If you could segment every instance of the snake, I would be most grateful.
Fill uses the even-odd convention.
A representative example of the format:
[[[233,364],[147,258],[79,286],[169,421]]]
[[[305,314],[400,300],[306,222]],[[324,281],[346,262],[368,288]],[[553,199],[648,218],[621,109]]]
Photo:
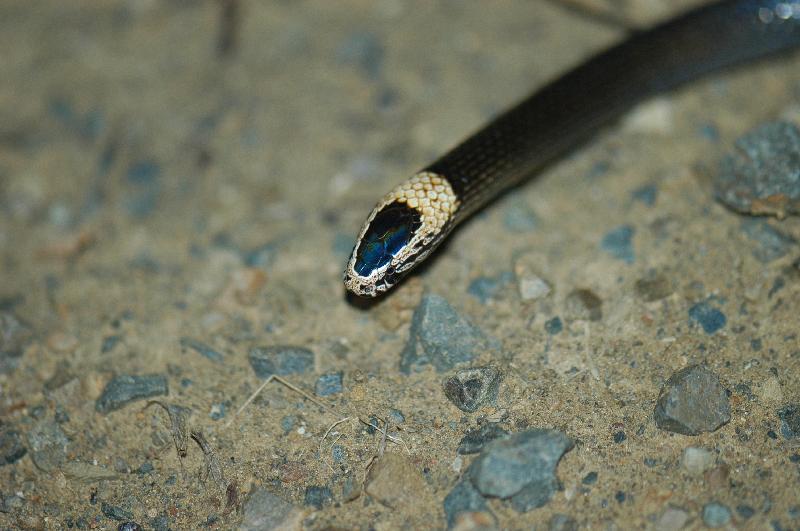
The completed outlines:
[[[370,298],[384,294],[424,261],[460,223],[543,167],[590,138],[638,103],[711,73],[800,47],[800,0],[724,0],[706,4],[630,36],[566,72],[498,116],[468,138],[382,197],[364,222],[344,272],[345,290],[359,297]]]

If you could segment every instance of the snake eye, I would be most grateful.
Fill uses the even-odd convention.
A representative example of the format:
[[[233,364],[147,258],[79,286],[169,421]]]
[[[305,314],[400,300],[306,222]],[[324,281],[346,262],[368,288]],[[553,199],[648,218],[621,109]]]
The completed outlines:
[[[403,204],[395,202],[382,209],[372,220],[357,249],[354,269],[360,275],[365,277],[374,271],[387,265],[400,250],[409,243],[415,232],[421,225],[420,214],[415,210]]]

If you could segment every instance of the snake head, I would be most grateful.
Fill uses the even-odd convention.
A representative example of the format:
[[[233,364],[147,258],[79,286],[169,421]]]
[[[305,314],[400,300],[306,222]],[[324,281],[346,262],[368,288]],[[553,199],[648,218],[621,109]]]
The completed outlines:
[[[444,177],[428,172],[420,172],[385,196],[372,211],[362,228],[344,273],[344,283],[347,290],[362,297],[374,297],[388,290],[425,258],[438,246],[453,226],[453,217],[458,208],[459,203],[450,185]]]

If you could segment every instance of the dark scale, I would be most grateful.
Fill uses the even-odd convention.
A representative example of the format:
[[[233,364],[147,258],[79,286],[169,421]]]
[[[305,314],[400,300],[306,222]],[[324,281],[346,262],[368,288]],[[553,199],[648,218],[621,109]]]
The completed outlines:
[[[421,225],[420,215],[417,211],[401,203],[392,203],[380,211],[372,221],[359,245],[356,256],[355,271],[362,276],[368,276],[371,272],[388,264],[391,260],[410,240],[415,232]]]

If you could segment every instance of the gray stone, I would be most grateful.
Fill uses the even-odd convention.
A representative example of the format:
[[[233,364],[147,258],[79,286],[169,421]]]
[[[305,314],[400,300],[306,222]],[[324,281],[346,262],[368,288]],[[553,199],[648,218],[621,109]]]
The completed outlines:
[[[562,455],[573,447],[573,441],[561,432],[544,429],[534,429],[514,434],[505,439],[497,439],[487,444],[468,470],[469,477],[476,489],[484,495],[506,499],[511,498],[512,505],[517,511],[524,512],[546,504],[559,487],[559,483],[555,475],[555,469]]]
[[[401,354],[400,370],[405,373],[426,364],[432,364],[438,372],[452,369],[456,364],[470,362],[485,350],[498,347],[496,342],[488,338],[481,330],[459,315],[444,298],[434,294],[426,294],[413,314],[408,341]]]
[[[750,131],[736,141],[736,150],[723,160],[720,171],[714,181],[714,189],[717,199],[730,208],[739,212],[760,215],[772,215],[783,217],[788,214],[800,214],[800,130],[792,122],[776,122],[764,124]]]
[[[694,447],[688,447],[684,449],[681,463],[683,467],[689,474],[696,475],[700,475],[708,469],[714,464],[714,455],[706,449]]]
[[[56,469],[66,462],[67,452],[67,448],[70,442],[58,424],[52,421],[43,420],[38,423],[29,431],[27,436],[33,462],[40,469],[46,472],[50,472]]]
[[[655,527],[656,531],[678,531],[684,527],[690,517],[687,512],[681,509],[672,507],[668,507],[662,514],[656,523]]]
[[[492,514],[486,501],[481,494],[472,484],[468,479],[464,478],[455,485],[445,498],[443,504],[449,530],[453,527],[459,514],[466,512],[478,512]]]
[[[284,376],[292,374],[300,374],[312,370],[314,366],[314,354],[311,350],[301,347],[286,345],[278,345],[251,348],[249,355],[249,362],[255,373],[260,378],[265,379],[273,375]]]
[[[783,436],[788,439],[800,437],[800,404],[789,404],[777,410],[777,414],[781,422],[780,429]]]
[[[476,429],[468,431],[461,440],[458,447],[457,452],[462,455],[474,454],[480,452],[484,446],[493,440],[506,437],[510,434],[496,423],[487,423]]]
[[[0,311],[0,374],[9,373],[16,369],[27,345],[31,341],[32,335],[30,328],[14,314],[8,311]]]
[[[789,253],[796,245],[797,241],[794,237],[779,230],[763,220],[757,219],[749,219],[742,222],[741,227],[742,232],[751,240],[756,244],[751,251],[752,255],[758,260],[763,263],[768,263],[783,257]]]
[[[502,375],[496,368],[489,366],[458,370],[455,374],[444,381],[443,388],[446,397],[461,410],[467,412],[473,412],[484,406],[494,404],[496,400]]]
[[[602,319],[602,301],[593,291],[586,289],[575,289],[567,297],[565,301],[565,312],[573,319],[593,321],[598,321]]]
[[[167,378],[162,375],[120,375],[111,380],[106,386],[94,405],[97,412],[106,413],[116,410],[132,402],[143,399],[168,394]]]
[[[717,502],[713,502],[703,506],[702,517],[704,522],[708,527],[715,528],[721,527],[726,525],[731,521],[731,510],[726,506]]]
[[[223,361],[225,357],[221,353],[205,343],[190,337],[182,337],[180,340],[181,347],[191,349],[210,360],[219,363]]]
[[[303,513],[291,504],[261,487],[258,487],[251,492],[244,504],[242,521],[238,531],[253,531],[286,530],[300,529]]]
[[[23,444],[20,432],[6,425],[0,426],[0,466],[14,463],[23,457],[27,453],[27,449]]]
[[[718,376],[702,365],[693,365],[677,371],[667,381],[662,388],[655,407],[654,416],[657,426],[661,429],[687,435],[697,435],[704,432],[712,432],[728,422],[731,418],[729,401],[726,393],[719,380]]]

